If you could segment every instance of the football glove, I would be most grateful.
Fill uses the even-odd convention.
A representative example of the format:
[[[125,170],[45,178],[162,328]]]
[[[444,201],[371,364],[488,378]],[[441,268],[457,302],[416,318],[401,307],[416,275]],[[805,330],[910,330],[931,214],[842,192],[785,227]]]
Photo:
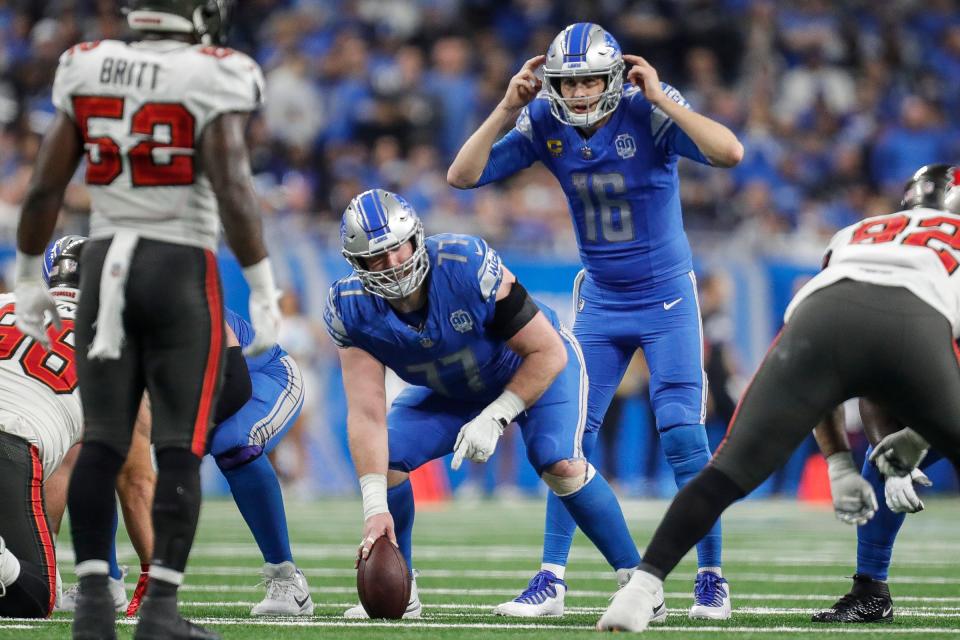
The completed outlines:
[[[454,447],[454,456],[450,466],[454,470],[459,470],[464,457],[476,462],[484,462],[492,456],[505,427],[510,424],[519,413],[525,409],[525,405],[521,398],[509,390],[505,390],[501,395],[489,405],[475,418],[463,426],[459,432]]]
[[[916,513],[924,509],[924,505],[914,489],[914,484],[926,487],[933,486],[930,480],[920,469],[914,469],[909,476],[900,477],[896,476],[890,476],[885,479],[885,500],[889,509],[896,513]]]
[[[863,525],[872,518],[878,507],[876,496],[870,484],[863,478],[855,465],[850,452],[838,452],[827,458],[829,478],[835,513],[838,519],[848,524]]]
[[[929,444],[918,434],[910,428],[905,428],[883,438],[875,447],[869,459],[875,464],[880,472],[886,476],[907,476],[919,465],[929,450]]]
[[[256,356],[270,348],[278,342],[280,317],[279,302],[280,292],[276,287],[269,258],[265,258],[256,264],[243,269],[245,278],[250,288],[249,308],[251,324],[255,332],[254,338],[244,351],[245,356]]]
[[[25,335],[35,340],[49,350],[50,340],[46,332],[45,315],[49,314],[51,321],[57,329],[61,328],[62,322],[54,300],[42,278],[42,270],[43,256],[32,256],[18,251],[16,259],[16,281],[15,286],[16,310],[16,326]]]

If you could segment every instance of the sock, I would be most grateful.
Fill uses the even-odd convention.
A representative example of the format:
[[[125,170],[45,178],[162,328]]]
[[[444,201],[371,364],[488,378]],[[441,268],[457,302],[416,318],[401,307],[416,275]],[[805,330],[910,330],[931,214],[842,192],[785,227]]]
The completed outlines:
[[[412,487],[409,478],[402,483],[387,490],[388,509],[394,520],[394,530],[400,550],[406,561],[411,574],[413,570],[412,555],[412,533],[415,516],[415,505]]]
[[[561,500],[552,491],[548,493],[546,511],[542,563],[558,566],[565,566],[568,560],[569,553],[577,526],[574,520]],[[598,435],[597,431],[583,433],[582,444],[583,451],[588,460],[592,459]]]
[[[201,500],[200,473],[200,459],[187,448],[164,448],[157,453],[158,470],[152,515],[155,533],[155,540],[151,570],[151,584],[155,578],[177,585],[181,581],[196,530]]]
[[[867,451],[861,476],[871,484],[878,499],[878,509],[873,518],[864,525],[857,527],[857,574],[869,577],[875,580],[887,581],[894,543],[897,535],[906,518],[906,514],[892,512],[887,506],[884,497],[884,478],[877,468],[868,461],[872,448]]]
[[[563,580],[565,576],[565,566],[556,564],[548,563],[542,563],[540,569],[542,571],[549,571],[555,575],[558,579]]]
[[[279,481],[267,455],[262,455],[248,463],[223,472],[229,484],[233,497],[263,556],[266,563],[276,564],[293,560],[290,547],[283,498]]]
[[[666,458],[672,468],[678,489],[682,489],[688,483],[707,465],[710,459],[710,453],[704,424],[675,426],[661,433],[661,444]],[[721,525],[719,519],[697,545],[698,567],[721,567],[722,542]]]
[[[720,567],[698,567],[698,574],[708,572],[716,574],[718,577],[722,578],[722,571]]]
[[[123,573],[117,561],[117,555],[116,538],[118,530],[119,518],[117,509],[114,507],[112,533],[112,542],[108,559],[109,567],[109,576],[115,580],[119,580],[123,578]]]
[[[111,536],[113,532],[111,524],[116,516],[116,503],[115,492],[117,475],[124,462],[124,456],[106,444],[92,441],[84,443],[72,475],[68,491],[68,506],[70,514],[70,523],[77,564],[90,560],[106,561],[110,556],[114,540]]]
[[[560,498],[580,528],[603,555],[614,570],[635,567],[640,561],[639,553],[632,539],[616,497],[608,483],[598,472],[587,484],[575,493]]]
[[[176,597],[179,585],[159,579],[150,576],[148,583],[146,592],[148,596],[156,598],[163,598]]]
[[[646,549],[640,569],[662,580],[673,570],[683,557],[711,528],[724,510],[735,501],[746,494],[726,474],[709,465],[680,491],[669,508]]]

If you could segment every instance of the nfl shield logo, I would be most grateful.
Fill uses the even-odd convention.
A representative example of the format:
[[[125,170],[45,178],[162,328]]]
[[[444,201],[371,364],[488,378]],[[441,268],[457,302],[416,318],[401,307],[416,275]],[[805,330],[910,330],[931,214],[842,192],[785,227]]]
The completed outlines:
[[[420,343],[422,347],[428,349],[432,347],[433,346],[433,342],[431,338],[429,337],[423,337],[420,339]]]
[[[633,137],[629,134],[624,133],[619,135],[615,140],[615,147],[618,154],[621,158],[626,159],[633,157],[636,152],[636,145]]]
[[[465,311],[461,309],[453,312],[450,316],[450,323],[457,332],[464,333],[471,331],[473,327],[473,322],[471,316]]]

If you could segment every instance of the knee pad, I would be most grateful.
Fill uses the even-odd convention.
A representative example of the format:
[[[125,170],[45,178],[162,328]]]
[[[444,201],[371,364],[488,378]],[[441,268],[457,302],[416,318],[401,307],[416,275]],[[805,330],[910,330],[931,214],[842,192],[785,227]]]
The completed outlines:
[[[585,472],[574,476],[560,476],[545,472],[541,476],[544,481],[551,490],[559,497],[564,497],[575,493],[580,490],[590,482],[596,474],[596,470],[591,463],[587,462]]]
[[[263,453],[263,447],[259,445],[248,445],[246,446],[236,447],[214,456],[215,461],[221,471],[225,472],[236,469],[249,463],[260,457]]]
[[[710,453],[705,429],[703,425],[695,424],[687,424],[674,427],[660,433],[661,445],[666,459],[673,468],[681,467],[687,465],[695,465],[697,471],[710,460]]]
[[[656,426],[659,431],[664,432],[678,427],[691,425],[698,422],[701,418],[698,405],[695,410],[686,403],[674,401],[671,402],[665,402],[655,409]],[[667,393],[662,391],[661,395]]]

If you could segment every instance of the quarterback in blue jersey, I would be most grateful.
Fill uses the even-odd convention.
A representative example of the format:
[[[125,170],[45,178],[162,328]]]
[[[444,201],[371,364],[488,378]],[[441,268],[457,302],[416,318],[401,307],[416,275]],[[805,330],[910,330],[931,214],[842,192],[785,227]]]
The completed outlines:
[[[359,555],[364,558],[375,540],[384,535],[397,544],[412,569],[413,492],[407,474],[428,461],[453,453],[452,468],[458,469],[464,459],[483,463],[493,454],[503,430],[514,421],[518,423],[531,465],[624,582],[640,559],[612,489],[583,456],[581,442],[585,424],[586,374],[579,345],[550,308],[534,301],[483,239],[467,235],[443,234],[425,238],[421,222],[405,199],[384,190],[370,190],[354,198],[344,213],[341,230],[343,250],[355,273],[332,284],[325,316],[328,332],[338,347],[347,401],[349,444],[362,491],[365,523]],[[386,410],[384,377],[387,366],[410,385]],[[415,583],[405,617],[419,617],[421,609]],[[657,620],[666,617],[661,599],[650,614]],[[366,616],[361,606],[346,611],[348,617]]]
[[[727,167],[738,164],[744,149],[729,128],[692,111],[677,90],[659,81],[656,71],[642,57],[623,55],[616,40],[597,24],[579,23],[565,28],[553,41],[546,55],[529,59],[511,81],[502,101],[462,148],[448,171],[448,182],[457,188],[473,188],[503,179],[539,161],[555,175],[567,197],[584,269],[573,284],[577,316],[573,331],[583,347],[590,383],[588,423],[583,445],[589,458],[604,414],[636,348],[643,349],[649,366],[651,402],[664,453],[673,469],[678,487],[684,486],[710,458],[704,427],[706,383],[703,367],[702,332],[691,251],[682,223],[677,167],[680,156],[708,165]],[[719,524],[698,544],[699,566],[691,618],[727,619],[730,614],[729,588],[721,574],[721,538]],[[549,497],[541,572],[533,580],[547,585],[562,581],[574,529],[573,522],[555,500]],[[554,589],[556,595],[545,599],[522,597],[499,606],[496,611],[505,615],[542,615],[562,611],[564,589]],[[624,60],[634,65],[625,76],[634,85],[624,89]],[[500,131],[515,119],[515,127],[495,143]],[[544,81],[535,74],[542,65]]]

